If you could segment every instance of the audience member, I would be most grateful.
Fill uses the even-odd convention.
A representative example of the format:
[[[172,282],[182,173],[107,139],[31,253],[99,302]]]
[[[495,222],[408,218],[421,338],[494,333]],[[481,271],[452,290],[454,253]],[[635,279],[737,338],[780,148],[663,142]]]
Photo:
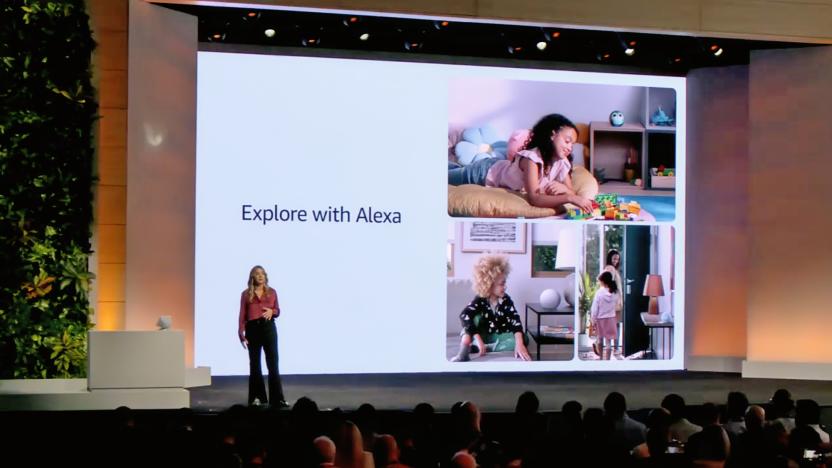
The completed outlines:
[[[770,406],[767,414],[770,420],[779,420],[788,434],[795,426],[793,411],[794,409],[794,402],[789,391],[785,389],[778,389],[774,394],[770,400]]]
[[[747,408],[744,419],[746,431],[738,436],[735,444],[732,444],[732,449],[727,466],[734,468],[754,468],[764,466],[765,461],[764,456],[764,452],[761,448],[765,440],[764,428],[765,422],[765,410],[760,406],[756,405],[752,405]]]
[[[728,394],[726,406],[726,419],[723,426],[732,442],[740,435],[746,431],[745,420],[745,414],[749,404],[748,399],[744,393],[733,391]]]
[[[373,448],[373,456],[376,468],[406,468],[408,467],[400,462],[400,452],[396,440],[392,435],[386,434],[381,434],[376,437],[375,444]]]
[[[818,433],[821,443],[826,444],[830,444],[830,435],[820,427],[820,407],[816,401],[808,399],[801,399],[796,402],[795,421],[797,427],[804,426],[804,425],[810,427]]]
[[[324,468],[335,467],[336,447],[334,442],[328,436],[319,436],[313,440],[315,458],[313,461],[315,467]]]
[[[611,392],[606,398],[604,402],[604,412],[607,417],[612,423],[612,440],[614,444],[620,445],[628,451],[632,450],[636,446],[645,442],[646,432],[646,426],[640,422],[634,420],[629,417],[626,412],[626,399],[620,392]]]
[[[669,394],[661,401],[661,407],[669,411],[671,422],[669,428],[671,439],[676,440],[682,443],[686,443],[691,435],[701,431],[702,427],[692,423],[685,418],[686,406],[684,398],[677,394]]]
[[[723,461],[727,459],[730,453],[730,441],[726,432],[719,423],[719,411],[715,404],[707,403],[702,406],[702,414],[704,425],[702,431],[691,435],[686,446],[686,452],[691,460]]]

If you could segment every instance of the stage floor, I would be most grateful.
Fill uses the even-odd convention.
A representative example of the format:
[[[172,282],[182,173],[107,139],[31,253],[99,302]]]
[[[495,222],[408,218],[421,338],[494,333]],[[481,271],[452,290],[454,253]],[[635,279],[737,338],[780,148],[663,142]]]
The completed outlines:
[[[419,402],[429,402],[440,412],[447,412],[456,401],[470,400],[478,404],[484,412],[513,412],[518,395],[527,390],[535,391],[541,403],[541,411],[559,411],[563,403],[570,400],[578,400],[585,407],[601,407],[608,392],[617,391],[625,395],[631,410],[656,407],[667,393],[677,393],[683,396],[688,404],[697,405],[707,402],[725,404],[728,391],[743,391],[752,403],[766,403],[777,388],[788,388],[795,400],[805,398],[815,399],[821,406],[832,406],[832,381],[812,381],[768,379],[744,379],[738,374],[677,371],[673,372],[641,372],[543,373],[409,374],[299,375],[283,376],[284,391],[290,404],[303,395],[313,399],[321,409],[339,408],[350,411],[366,401],[383,410],[410,410]],[[234,404],[245,404],[247,395],[247,376],[225,376],[212,378],[212,386],[191,388],[191,406],[195,411],[220,412]]]

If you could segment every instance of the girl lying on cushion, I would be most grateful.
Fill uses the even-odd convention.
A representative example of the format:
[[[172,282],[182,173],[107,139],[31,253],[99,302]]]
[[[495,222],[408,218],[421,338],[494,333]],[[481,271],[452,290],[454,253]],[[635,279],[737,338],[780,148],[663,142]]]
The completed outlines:
[[[513,159],[504,159],[489,158],[480,160],[468,166],[449,168],[448,183],[452,185],[473,184],[504,188],[516,191],[525,191],[530,204],[538,207],[553,208],[560,212],[564,211],[563,205],[570,202],[585,212],[591,211],[591,200],[577,195],[572,188],[571,175],[571,159],[572,147],[578,136],[577,127],[567,118],[559,114],[551,114],[544,117],[533,127],[530,140],[524,145],[525,149],[518,151]]]
[[[505,257],[496,255],[485,255],[480,257],[473,269],[473,280],[476,296],[460,315],[460,319],[463,328],[460,349],[457,355],[450,360],[455,361],[469,361],[472,342],[476,342],[478,356],[486,355],[486,348],[483,333],[487,338],[502,334],[513,334],[514,342],[514,355],[519,359],[527,361],[531,359],[524,342],[523,327],[518,313],[511,298],[506,294],[506,279],[511,267]]]

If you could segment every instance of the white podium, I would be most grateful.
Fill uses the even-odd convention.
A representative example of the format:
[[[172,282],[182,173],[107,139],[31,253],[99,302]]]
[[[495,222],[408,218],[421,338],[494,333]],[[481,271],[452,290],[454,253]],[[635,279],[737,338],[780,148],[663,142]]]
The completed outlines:
[[[162,330],[160,331],[90,331],[88,345],[88,386],[89,390],[154,388],[185,388],[185,355],[184,332],[175,330]]]
[[[88,338],[88,379],[0,380],[0,410],[41,410],[45,411],[114,409],[120,406],[125,406],[135,409],[171,409],[188,407],[190,403],[189,387],[210,385],[210,368],[185,369],[185,344],[183,332],[174,330],[147,331],[90,331]]]

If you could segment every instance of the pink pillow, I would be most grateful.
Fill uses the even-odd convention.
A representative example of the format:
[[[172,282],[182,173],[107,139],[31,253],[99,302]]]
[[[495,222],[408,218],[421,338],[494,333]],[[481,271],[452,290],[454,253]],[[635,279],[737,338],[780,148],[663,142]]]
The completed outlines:
[[[507,155],[507,159],[512,162],[517,152],[524,149],[530,138],[532,132],[528,129],[521,129],[513,132],[508,140]]]

